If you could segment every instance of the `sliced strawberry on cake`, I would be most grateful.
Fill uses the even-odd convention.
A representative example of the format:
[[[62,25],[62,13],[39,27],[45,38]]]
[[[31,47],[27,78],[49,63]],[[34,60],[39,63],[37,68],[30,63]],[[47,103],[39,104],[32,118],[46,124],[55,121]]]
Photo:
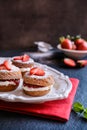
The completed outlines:
[[[5,60],[3,64],[6,68],[7,70],[11,70],[11,63],[7,60]]]
[[[14,60],[22,60],[22,56],[16,56],[15,58],[14,56]]]
[[[35,67],[30,70],[30,75],[31,75],[44,76],[45,75],[45,71],[42,69],[38,67]]]
[[[30,70],[30,68],[34,66],[34,60],[32,58],[31,59],[29,55],[25,54],[24,55],[18,56],[13,57],[12,59],[12,63],[16,66],[20,68],[22,73],[23,74],[28,71]]]
[[[52,86],[53,86],[54,82],[54,78],[53,77],[50,73],[45,70],[41,69],[43,68],[37,67],[32,67],[30,71],[25,73],[23,79],[24,77],[23,89],[24,93],[31,96],[41,96],[45,95],[50,91]]]
[[[25,53],[22,57],[22,61],[25,62],[29,60],[31,58],[27,55]]]

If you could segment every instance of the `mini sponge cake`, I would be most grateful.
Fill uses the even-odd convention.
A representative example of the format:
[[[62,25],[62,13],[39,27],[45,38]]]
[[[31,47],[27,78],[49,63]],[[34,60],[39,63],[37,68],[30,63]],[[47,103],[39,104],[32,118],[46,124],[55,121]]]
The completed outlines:
[[[11,91],[17,88],[20,82],[20,80],[22,77],[21,72],[19,68],[11,64],[11,61],[7,60],[4,60],[3,63],[0,63],[0,92],[4,92]]]
[[[20,68],[20,69],[22,73],[23,74],[28,71],[30,70],[30,68],[34,66],[34,60],[31,58],[29,58],[31,57],[25,54],[24,55],[18,56],[13,57],[12,60],[13,65],[14,65]]]
[[[32,67],[30,71],[25,73],[23,79],[24,77],[23,89],[24,93],[31,96],[42,96],[47,94],[51,89],[51,88],[54,84],[54,80],[52,75],[41,68],[37,67]]]

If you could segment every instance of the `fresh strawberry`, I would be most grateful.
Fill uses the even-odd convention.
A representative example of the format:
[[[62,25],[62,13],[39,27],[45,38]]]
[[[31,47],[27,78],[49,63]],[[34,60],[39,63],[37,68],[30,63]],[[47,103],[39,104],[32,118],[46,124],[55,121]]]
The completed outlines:
[[[77,63],[78,66],[83,67],[87,65],[87,60],[78,60]]]
[[[84,41],[77,46],[77,50],[84,50],[82,51],[87,50],[87,42],[85,41]]]
[[[76,65],[75,61],[72,59],[68,58],[64,58],[64,61],[65,65],[72,67],[75,67]]]
[[[75,40],[75,45],[78,46],[80,45],[78,44],[82,44],[85,40],[81,38]]]
[[[11,65],[9,61],[7,60],[5,60],[3,64],[6,68],[7,70],[11,70]]]
[[[77,39],[75,42],[76,47],[77,45],[77,50],[87,50],[87,43],[84,39],[80,38],[81,39]]]
[[[16,56],[15,58],[14,56],[14,60],[22,60],[22,56]]]
[[[70,40],[66,38],[66,40],[65,38],[61,44],[61,47],[65,49],[72,49],[72,44],[71,40]]]
[[[30,70],[30,75],[35,75],[40,76],[44,76],[45,74],[44,70],[38,67],[35,67]]]
[[[24,54],[22,57],[22,61],[24,62],[28,61],[30,57],[28,55]]]

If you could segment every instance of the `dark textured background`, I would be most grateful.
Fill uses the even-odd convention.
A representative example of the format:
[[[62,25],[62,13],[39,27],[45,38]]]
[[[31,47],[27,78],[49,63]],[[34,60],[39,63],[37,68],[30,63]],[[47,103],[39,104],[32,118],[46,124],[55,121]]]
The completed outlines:
[[[58,42],[58,37],[62,35],[70,34],[72,35],[81,34],[85,39],[87,36],[87,14],[86,16],[87,10],[87,1],[85,0],[60,0],[0,0],[0,49],[6,49],[27,48],[32,45],[34,41],[38,41],[42,40],[50,43],[54,46],[56,46]]]

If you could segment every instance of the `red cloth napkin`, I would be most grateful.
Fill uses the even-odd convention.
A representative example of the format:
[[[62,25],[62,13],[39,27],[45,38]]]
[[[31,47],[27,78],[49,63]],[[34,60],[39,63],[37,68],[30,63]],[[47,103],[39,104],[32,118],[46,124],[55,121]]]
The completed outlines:
[[[39,116],[52,119],[60,120],[65,121],[69,120],[69,118],[71,110],[72,105],[74,98],[77,88],[79,81],[79,80],[74,78],[70,78],[70,79],[72,83],[72,89],[67,99],[58,100],[46,102],[41,104],[37,104],[21,103],[18,102],[14,103],[10,102],[0,101],[0,109],[2,110],[6,110],[8,111],[21,113],[28,114],[36,116]]]

